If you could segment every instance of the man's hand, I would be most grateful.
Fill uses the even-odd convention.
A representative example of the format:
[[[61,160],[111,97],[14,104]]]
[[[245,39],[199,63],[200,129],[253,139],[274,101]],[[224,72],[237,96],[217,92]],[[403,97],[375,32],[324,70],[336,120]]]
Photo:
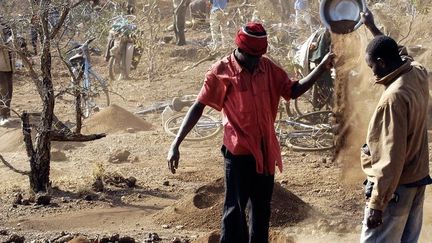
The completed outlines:
[[[324,68],[328,70],[329,70],[334,66],[334,62],[335,54],[332,52],[330,52],[326,54],[323,58],[320,64],[319,65],[320,67],[321,65],[323,69]]]
[[[381,210],[377,210],[370,208],[368,214],[367,221],[366,223],[368,228],[371,229],[375,228],[379,226],[383,223],[382,215],[382,211]]]
[[[174,145],[172,145],[169,150],[167,159],[168,161],[168,168],[174,175],[178,167],[180,155],[178,147]]]
[[[373,15],[368,8],[366,11],[360,13],[361,19],[361,20],[366,27],[370,30],[373,35],[373,36],[382,35],[384,34],[377,28],[375,24]]]
[[[365,12],[361,12],[360,14],[362,23],[366,25],[364,26],[370,27],[375,26],[374,17],[372,13],[371,13],[369,9],[365,9],[367,10]]]

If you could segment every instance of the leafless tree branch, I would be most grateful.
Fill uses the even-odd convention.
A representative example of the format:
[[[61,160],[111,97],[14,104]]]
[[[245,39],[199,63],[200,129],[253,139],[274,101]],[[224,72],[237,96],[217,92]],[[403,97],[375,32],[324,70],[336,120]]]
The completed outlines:
[[[14,172],[15,172],[22,175],[29,175],[30,173],[31,172],[19,170],[14,167],[8,162],[6,161],[2,155],[0,155],[0,161],[7,167]]]

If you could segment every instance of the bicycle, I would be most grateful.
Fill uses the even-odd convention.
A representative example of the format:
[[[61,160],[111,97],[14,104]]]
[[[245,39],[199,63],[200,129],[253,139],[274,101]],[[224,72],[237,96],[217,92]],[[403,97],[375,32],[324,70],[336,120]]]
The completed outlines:
[[[88,118],[92,113],[97,111],[100,109],[100,105],[109,106],[110,102],[108,87],[106,80],[97,73],[92,68],[90,57],[90,51],[89,44],[96,39],[94,38],[86,40],[83,44],[74,43],[76,44],[73,48],[66,52],[66,54],[77,53],[68,59],[72,72],[74,76],[71,80],[71,89],[73,90],[72,94],[77,96],[76,105],[80,105],[83,118]],[[58,96],[64,93],[68,93],[69,89],[59,93]]]
[[[217,112],[211,108],[206,108],[202,115],[194,127],[185,139],[191,141],[200,141],[212,138],[222,131],[222,121],[215,113]],[[190,97],[197,97],[195,96],[189,96],[186,100],[178,98],[174,98],[172,102],[169,107],[175,112],[163,122],[163,126],[164,130],[168,135],[172,136],[176,136],[187,113],[182,111],[185,107],[189,107],[194,103],[195,99]]]
[[[333,107],[334,79],[334,73],[332,69],[332,72],[324,73],[311,89],[302,96],[294,100],[294,110],[300,115],[310,112],[324,110],[329,110]],[[307,40],[297,51],[294,58],[297,68],[296,72],[300,78],[301,78],[309,74],[313,69],[316,64],[312,61],[312,56],[315,55],[314,52],[321,45],[330,48],[329,38],[326,34],[326,30],[322,28],[314,32]],[[320,60],[315,56],[313,60],[315,61]]]
[[[142,37],[143,33],[137,29],[136,25],[132,22],[137,18],[133,15],[127,15],[123,16],[118,16],[112,19],[113,22],[112,27],[109,33],[108,42],[109,58],[108,62],[109,74],[111,80],[116,80],[129,79],[130,72],[136,68],[140,60],[143,49]]]
[[[334,128],[331,124],[331,119],[334,114],[330,111],[318,111],[312,112],[293,118],[289,117],[286,119],[277,119],[275,127],[276,134],[281,146],[286,146],[291,149],[299,151],[321,151],[333,149],[335,145],[334,144]]]

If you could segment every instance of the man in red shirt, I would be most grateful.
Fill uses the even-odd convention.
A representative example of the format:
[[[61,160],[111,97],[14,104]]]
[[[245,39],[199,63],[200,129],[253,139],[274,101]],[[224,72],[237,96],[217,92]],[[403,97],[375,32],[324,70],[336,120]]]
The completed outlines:
[[[319,77],[332,66],[333,54],[327,54],[319,65],[305,78],[297,82],[291,81],[284,70],[262,55],[266,53],[267,47],[267,38],[266,31],[260,23],[249,23],[238,31],[235,42],[238,47],[232,54],[215,63],[206,75],[204,84],[195,103],[191,107],[168,153],[168,166],[173,174],[178,167],[180,154],[179,147],[184,138],[197,122],[201,116],[206,104],[223,113],[224,135],[222,153],[225,159],[225,183],[226,187],[224,209],[222,224],[221,242],[235,243],[254,242],[264,243],[268,241],[268,234],[270,214],[270,205],[274,182],[275,165],[282,171],[282,162],[279,144],[275,134],[274,123],[277,115],[278,105],[281,96],[287,100],[298,97],[310,88]],[[250,226],[248,231],[245,213],[246,205],[250,199]]]

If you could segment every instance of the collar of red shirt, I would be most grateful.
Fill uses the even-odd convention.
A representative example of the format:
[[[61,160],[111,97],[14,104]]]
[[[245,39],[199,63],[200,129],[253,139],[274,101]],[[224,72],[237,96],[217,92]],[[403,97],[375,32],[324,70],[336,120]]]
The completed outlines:
[[[244,68],[240,65],[235,57],[234,52],[230,55],[230,61],[234,70],[236,74],[238,74],[242,72]],[[258,65],[257,69],[255,69],[254,73],[257,72],[264,72],[264,63],[263,58],[265,57],[261,57],[259,62]]]

